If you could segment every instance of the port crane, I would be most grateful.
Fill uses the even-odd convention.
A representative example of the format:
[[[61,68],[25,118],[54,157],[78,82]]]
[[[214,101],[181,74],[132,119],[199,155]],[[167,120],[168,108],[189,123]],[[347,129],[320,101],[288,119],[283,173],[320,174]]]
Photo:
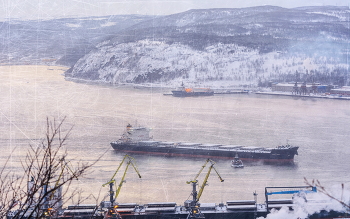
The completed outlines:
[[[110,203],[113,205],[115,201],[119,194],[123,184],[125,181],[126,174],[128,169],[131,164],[132,166],[137,174],[138,174],[139,178],[141,178],[141,176],[134,162],[134,158],[128,155],[125,155],[123,159],[119,165],[117,169],[111,178],[108,182],[102,185],[103,187],[109,184],[110,188]],[[118,172],[123,164],[127,159],[127,164],[120,182],[117,189],[116,188],[115,196],[114,193],[113,186],[116,181],[115,182],[115,177]]]
[[[197,174],[193,180],[185,182],[188,184],[192,184],[192,202],[191,200],[187,200],[186,202],[188,207],[191,209],[190,213],[187,218],[188,219],[200,218],[204,218],[204,215],[201,213],[200,208],[199,200],[201,196],[203,193],[205,186],[207,186],[208,178],[213,168],[222,183],[224,181],[214,166],[215,162],[208,158]],[[199,192],[197,192],[196,187],[198,183],[197,179],[204,169],[209,162],[210,166],[201,186]]]

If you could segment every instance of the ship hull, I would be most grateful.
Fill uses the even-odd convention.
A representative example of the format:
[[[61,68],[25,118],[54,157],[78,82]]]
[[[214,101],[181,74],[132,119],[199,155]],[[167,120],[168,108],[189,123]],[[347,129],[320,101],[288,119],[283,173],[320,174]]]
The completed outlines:
[[[223,159],[233,159],[237,153],[239,158],[243,161],[262,161],[268,163],[294,163],[294,157],[297,153],[298,147],[293,147],[289,149],[273,149],[267,152],[266,151],[248,150],[235,150],[213,149],[205,149],[193,147],[177,147],[155,146],[140,145],[139,143],[128,143],[112,142],[111,145],[113,149],[120,152],[138,154],[148,154],[173,157],[171,156],[182,157],[196,157],[200,158]]]
[[[172,91],[172,95],[176,97],[183,97],[200,96],[213,96],[214,94],[214,92],[213,91],[203,92],[193,92],[177,91]]]

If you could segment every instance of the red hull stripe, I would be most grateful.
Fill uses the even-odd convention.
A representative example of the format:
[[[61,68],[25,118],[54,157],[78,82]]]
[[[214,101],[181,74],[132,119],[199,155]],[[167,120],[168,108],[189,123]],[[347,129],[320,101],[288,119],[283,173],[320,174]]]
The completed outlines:
[[[231,160],[234,158],[230,157],[214,156],[203,155],[187,154],[175,154],[156,152],[135,151],[123,150],[118,150],[114,149],[117,151],[126,152],[126,153],[143,154],[147,154],[167,156],[176,157],[199,157],[204,158],[223,159]],[[261,161],[269,163],[292,163],[295,161],[292,159],[261,159],[243,158],[239,158],[243,161]]]

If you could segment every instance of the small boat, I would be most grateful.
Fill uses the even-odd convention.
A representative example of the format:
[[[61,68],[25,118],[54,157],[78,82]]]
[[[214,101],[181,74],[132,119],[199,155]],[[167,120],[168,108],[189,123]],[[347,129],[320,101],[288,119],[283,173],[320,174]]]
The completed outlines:
[[[242,168],[244,167],[243,163],[239,158],[237,153],[234,158],[235,159],[231,161],[232,163],[232,165],[230,166],[237,168]]]

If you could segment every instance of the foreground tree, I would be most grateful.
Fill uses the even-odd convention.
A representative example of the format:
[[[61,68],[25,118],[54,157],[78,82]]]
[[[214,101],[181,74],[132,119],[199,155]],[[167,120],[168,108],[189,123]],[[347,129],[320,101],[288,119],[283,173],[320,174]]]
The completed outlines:
[[[46,130],[45,137],[38,145],[30,145],[26,157],[20,161],[24,172],[14,173],[9,170],[9,158],[4,166],[0,169],[0,218],[43,218],[48,216],[57,214],[57,211],[61,209],[63,204],[71,199],[78,194],[78,190],[68,191],[72,182],[82,176],[97,160],[92,163],[84,163],[80,161],[76,162],[74,169],[69,166],[73,165],[67,160],[67,152],[64,148],[67,139],[72,129],[72,128],[62,131],[65,118],[60,121],[46,119]]]

